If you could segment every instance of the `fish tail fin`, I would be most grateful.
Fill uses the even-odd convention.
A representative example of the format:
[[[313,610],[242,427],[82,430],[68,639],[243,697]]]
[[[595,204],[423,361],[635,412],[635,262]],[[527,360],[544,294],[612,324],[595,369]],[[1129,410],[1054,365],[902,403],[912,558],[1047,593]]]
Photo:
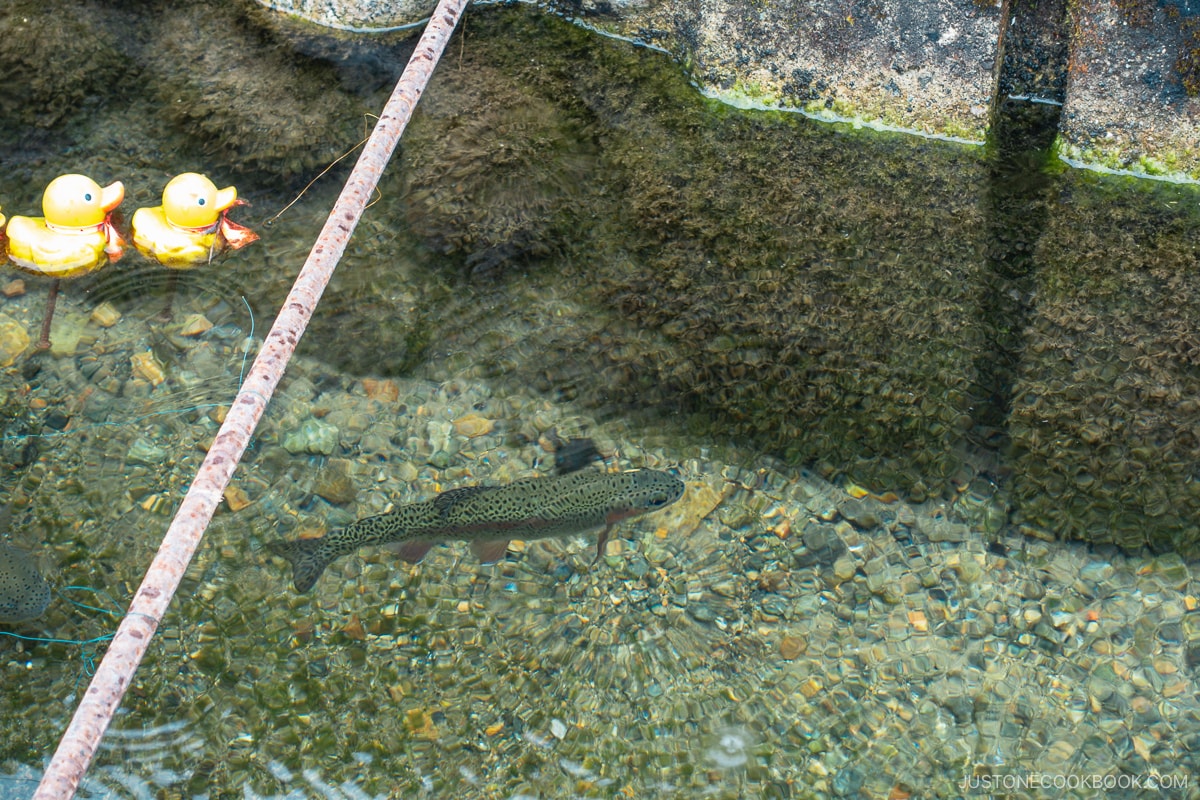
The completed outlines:
[[[313,587],[324,570],[332,560],[325,552],[322,538],[302,539],[270,542],[266,547],[268,551],[289,561],[293,568],[293,584],[298,593],[306,593]]]

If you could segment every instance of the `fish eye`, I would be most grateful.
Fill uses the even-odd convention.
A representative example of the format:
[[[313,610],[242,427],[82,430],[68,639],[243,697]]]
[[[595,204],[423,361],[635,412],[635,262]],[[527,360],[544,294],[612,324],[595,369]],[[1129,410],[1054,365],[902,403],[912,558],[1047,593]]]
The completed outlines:
[[[648,505],[652,507],[659,507],[667,502],[667,498],[665,495],[658,494],[651,496],[648,500]]]

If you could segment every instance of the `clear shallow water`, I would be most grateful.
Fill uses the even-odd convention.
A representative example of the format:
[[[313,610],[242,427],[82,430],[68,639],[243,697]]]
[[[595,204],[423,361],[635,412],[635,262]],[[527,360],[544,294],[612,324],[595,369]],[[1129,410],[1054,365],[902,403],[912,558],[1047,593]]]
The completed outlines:
[[[1067,172],[1022,182],[1008,195],[990,195],[997,173],[981,151],[731,111],[696,100],[668,63],[519,12],[467,16],[467,42],[453,45],[234,483],[250,504],[219,513],[88,781],[92,796],[766,797],[960,795],[967,775],[1194,775],[1200,720],[1194,699],[1197,567],[1180,559],[1045,543],[1029,536],[1129,513],[1135,529],[1193,523],[1188,491],[1195,199],[1188,188],[1145,186]],[[61,595],[25,635],[85,641],[115,629],[107,600],[66,586],[100,589],[121,604],[132,594],[254,345],[297,270],[339,187],[335,174],[269,227],[265,224],[309,179],[269,173],[250,127],[234,149],[214,128],[188,128],[124,84],[86,114],[14,137],[0,154],[0,200],[6,213],[31,213],[43,183],[67,168],[127,182],[126,212],[150,202],[170,174],[200,168],[253,201],[235,217],[260,231],[264,241],[188,278],[176,300],[177,319],[203,312],[217,327],[191,340],[152,320],[162,305],[162,273],[135,257],[64,289],[62,316],[82,321],[104,300],[124,315],[112,329],[89,325],[74,356],[19,361],[5,371],[4,499],[14,506],[11,540],[34,553]],[[690,487],[679,507],[621,528],[621,550],[594,567],[587,538],[530,544],[499,565],[480,568],[460,545],[437,548],[416,568],[376,551],[338,564],[308,597],[292,593],[283,565],[256,552],[266,540],[324,530],[455,485],[516,479],[547,468],[549,432],[592,436],[623,465],[676,467]],[[26,797],[102,647],[0,640],[1,792]],[[377,82],[306,64],[332,109],[378,110]],[[34,280],[0,310],[33,330],[45,290]],[[993,275],[1031,255],[1034,268],[1001,286],[1019,301],[1006,309],[986,301]],[[133,379],[130,358],[151,349],[167,377],[157,389]],[[333,453],[290,452],[283,443],[302,432],[316,443],[336,427]],[[149,29],[138,68],[162,77]],[[1023,337],[998,336],[1013,308],[1023,314]],[[334,155],[357,141],[357,119],[341,133]],[[979,378],[996,358],[1000,381]]]

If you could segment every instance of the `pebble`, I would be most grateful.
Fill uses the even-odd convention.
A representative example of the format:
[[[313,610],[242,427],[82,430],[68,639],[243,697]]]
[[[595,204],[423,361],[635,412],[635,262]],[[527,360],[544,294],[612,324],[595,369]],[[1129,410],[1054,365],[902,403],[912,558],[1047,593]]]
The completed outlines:
[[[168,451],[152,444],[143,438],[138,437],[129,448],[126,458],[128,462],[137,463],[149,466],[162,466],[168,457]]]
[[[854,497],[850,497],[842,501],[838,508],[838,510],[842,517],[858,528],[864,530],[876,527],[879,523],[878,515],[868,502]]]
[[[198,336],[212,329],[214,324],[202,314],[190,314],[183,323],[179,331],[181,335],[188,337],[193,337]]]
[[[1161,675],[1170,675],[1175,674],[1178,670],[1177,664],[1165,658],[1156,658],[1153,662],[1154,669]]]
[[[90,319],[102,328],[109,328],[115,326],[122,316],[118,310],[109,302],[105,301],[96,306],[93,310]]]
[[[4,285],[2,291],[5,297],[12,298],[24,295],[26,290],[25,282],[19,278],[10,281]]]
[[[727,491],[731,491],[719,476],[708,476],[702,479],[685,481],[685,492],[681,499],[658,515],[659,524],[671,531],[672,538],[684,539],[697,529],[702,521],[717,509],[725,500]]]
[[[735,506],[723,506],[719,509],[718,516],[721,524],[733,530],[740,530],[749,527],[755,520],[755,515],[746,508]]]
[[[781,657],[786,660],[793,660],[803,654],[807,651],[807,644],[803,638],[788,635],[783,637],[780,643],[779,650]]]
[[[150,494],[141,501],[140,506],[145,510],[157,514],[166,514],[169,510],[169,506],[167,498],[159,494]]]
[[[363,388],[368,398],[375,401],[385,403],[393,403],[399,400],[399,387],[395,381],[389,379],[381,380],[366,378],[362,380]]]
[[[313,489],[314,493],[331,503],[338,505],[348,504],[357,498],[357,490],[352,475],[352,462],[346,459],[338,458],[332,458],[318,472],[314,482]]]
[[[1079,570],[1079,577],[1087,581],[1101,582],[1106,581],[1112,577],[1112,565],[1105,561],[1089,561]]]
[[[366,641],[366,632],[362,623],[357,614],[352,614],[349,619],[341,629],[349,638],[359,641]]]
[[[1064,611],[1053,611],[1050,615],[1052,625],[1056,628],[1063,628],[1077,622],[1077,615]]]
[[[835,772],[831,781],[831,787],[835,796],[840,797],[850,797],[861,796],[861,790],[866,781],[867,776],[862,769],[852,768],[842,768]]]
[[[786,617],[790,612],[789,602],[784,598],[775,594],[771,594],[764,598],[761,604],[762,612],[765,618],[773,620],[782,617]]]
[[[82,345],[94,344],[95,339],[85,335],[85,329],[90,319],[76,313],[59,313],[54,318],[52,324],[50,354],[57,358],[70,357],[75,355]]]
[[[165,382],[165,373],[162,365],[150,350],[131,356],[131,365],[133,374],[137,377],[149,382],[152,386],[157,386]]]
[[[1044,585],[1034,580],[1025,580],[1020,583],[1020,595],[1023,599],[1032,600],[1037,600],[1042,598],[1045,593]]]
[[[955,567],[955,571],[962,582],[969,584],[974,583],[979,580],[983,573],[981,565],[974,561],[968,559],[961,562]]]
[[[924,516],[926,517],[918,517],[917,524],[919,530],[927,536],[930,542],[944,542],[959,543],[965,541],[970,533],[970,529],[967,525],[939,517]]]
[[[716,594],[728,598],[736,597],[739,593],[738,586],[734,581],[722,581],[712,585],[711,589]],[[620,540],[613,540],[610,544],[622,541]]]
[[[852,556],[844,555],[835,561],[833,567],[834,574],[837,579],[841,581],[846,581],[851,579],[856,573],[856,564]]]
[[[299,429],[285,435],[282,444],[283,448],[293,455],[301,454],[330,455],[334,452],[338,444],[339,432],[337,427],[319,420],[310,418],[302,423]]]
[[[438,469],[447,469],[453,461],[455,449],[439,449],[431,453],[427,461],[428,464]]]
[[[459,434],[468,438],[472,438],[490,433],[495,428],[495,421],[473,413],[454,419],[454,425],[455,429]]]
[[[1067,763],[1075,753],[1076,749],[1076,745],[1071,741],[1064,737],[1056,740],[1048,748],[1046,754],[1051,763]]]
[[[230,485],[225,489],[223,497],[229,509],[233,512],[237,512],[242,510],[252,504],[246,492],[238,486]]]
[[[414,736],[432,741],[436,740],[440,734],[430,715],[422,709],[414,708],[408,710],[405,715],[405,724]]]
[[[24,327],[16,320],[4,314],[0,314],[0,367],[6,367],[12,364],[28,347],[30,343],[30,338]]]
[[[816,565],[831,566],[846,553],[847,549],[832,526],[816,524],[806,526],[801,538],[802,546],[793,549],[793,556],[797,567],[807,567]]]
[[[1190,580],[1190,575],[1186,562],[1177,554],[1172,553],[1159,556],[1154,559],[1151,569],[1155,582],[1161,585],[1180,592],[1185,590]]]

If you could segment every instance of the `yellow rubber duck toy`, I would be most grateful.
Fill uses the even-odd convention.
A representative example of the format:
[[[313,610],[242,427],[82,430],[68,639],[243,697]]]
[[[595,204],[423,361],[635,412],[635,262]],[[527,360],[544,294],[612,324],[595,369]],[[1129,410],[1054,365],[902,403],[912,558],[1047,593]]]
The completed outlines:
[[[239,201],[236,188],[231,186],[220,190],[206,176],[196,173],[184,173],[174,177],[164,188],[161,207],[139,208],[132,217],[132,238],[139,252],[171,269],[188,269],[211,262],[214,257],[226,249],[238,249],[258,239],[257,234],[227,218],[228,209],[245,201]]]
[[[119,259],[123,253],[123,241],[110,220],[110,216],[124,198],[123,183],[115,182],[103,188],[92,179],[77,173],[57,177],[45,189],[42,200],[43,218],[15,216],[8,221],[6,247],[9,260],[18,268],[29,273],[53,278],[37,349],[49,349],[49,336],[60,280],[85,275]]]

